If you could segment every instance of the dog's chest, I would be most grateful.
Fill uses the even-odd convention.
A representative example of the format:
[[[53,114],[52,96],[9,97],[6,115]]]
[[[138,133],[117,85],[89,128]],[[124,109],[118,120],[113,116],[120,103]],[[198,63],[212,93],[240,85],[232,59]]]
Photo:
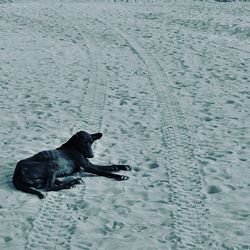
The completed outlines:
[[[73,173],[76,172],[76,166],[75,162],[71,159],[66,157],[67,158],[63,157],[59,157],[57,160],[57,166],[58,164],[57,173],[58,176],[63,175],[68,175]]]

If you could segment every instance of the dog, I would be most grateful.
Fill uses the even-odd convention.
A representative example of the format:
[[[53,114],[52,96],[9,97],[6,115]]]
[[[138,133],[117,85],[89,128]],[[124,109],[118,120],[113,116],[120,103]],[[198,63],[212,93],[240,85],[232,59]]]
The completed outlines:
[[[101,138],[103,133],[90,134],[84,131],[80,131],[74,135],[65,143],[58,148],[51,150],[42,151],[30,157],[18,162],[15,169],[13,177],[13,184],[15,188],[24,192],[37,195],[41,199],[45,197],[38,189],[43,189],[46,191],[57,191],[70,188],[75,185],[81,183],[81,177],[73,178],[65,178],[65,180],[59,180],[59,177],[73,176],[73,175],[81,170],[93,174],[115,179],[119,181],[127,180],[130,177],[111,173],[122,170],[128,171],[132,168],[128,165],[104,165],[106,166],[92,164],[88,159],[94,157],[92,146],[93,142]]]

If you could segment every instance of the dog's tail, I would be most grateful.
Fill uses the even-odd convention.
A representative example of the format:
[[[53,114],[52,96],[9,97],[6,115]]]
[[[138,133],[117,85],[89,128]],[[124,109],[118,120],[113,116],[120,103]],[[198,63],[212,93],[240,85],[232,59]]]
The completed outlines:
[[[43,199],[45,196],[40,192],[29,184],[26,183],[22,181],[21,176],[18,170],[18,167],[17,167],[14,173],[12,181],[14,186],[17,187],[15,188],[24,192],[37,195],[40,199]]]

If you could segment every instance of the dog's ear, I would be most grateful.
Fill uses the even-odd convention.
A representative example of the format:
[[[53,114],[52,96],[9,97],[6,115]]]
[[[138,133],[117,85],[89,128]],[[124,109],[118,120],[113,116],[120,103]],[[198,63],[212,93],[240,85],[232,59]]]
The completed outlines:
[[[91,134],[92,140],[94,141],[101,138],[102,137],[102,133],[94,133],[96,134]]]

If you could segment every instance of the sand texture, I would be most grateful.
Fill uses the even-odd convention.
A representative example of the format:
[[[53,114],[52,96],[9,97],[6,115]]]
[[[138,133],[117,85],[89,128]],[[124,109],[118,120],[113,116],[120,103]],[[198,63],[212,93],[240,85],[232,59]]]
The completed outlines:
[[[235,250],[250,249],[250,161],[250,74],[250,3],[245,1],[223,2],[214,1],[120,0],[50,0],[0,0],[0,149],[0,250],[33,250],[56,249],[60,250],[101,249],[135,249],[202,250],[219,249]],[[40,200],[35,196],[18,191],[13,186],[11,181],[16,162],[42,150],[57,148],[78,130],[85,130],[91,133],[102,132],[104,137],[94,144],[95,157],[92,162],[101,164],[116,163],[132,165],[133,171],[127,173],[129,180],[122,182],[95,176],[84,176],[82,184],[68,190],[47,193],[45,199]]]

